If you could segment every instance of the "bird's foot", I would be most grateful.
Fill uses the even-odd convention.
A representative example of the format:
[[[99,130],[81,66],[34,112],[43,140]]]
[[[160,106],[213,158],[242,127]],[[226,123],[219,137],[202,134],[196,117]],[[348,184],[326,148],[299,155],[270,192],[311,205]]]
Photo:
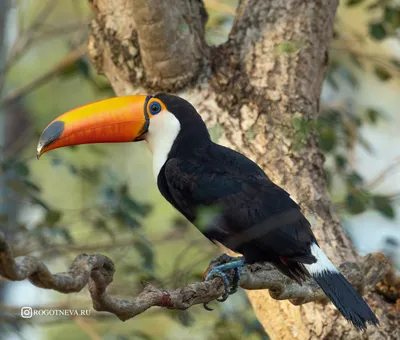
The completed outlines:
[[[209,267],[203,276],[204,280],[210,280],[217,276],[223,280],[225,291],[221,298],[217,299],[217,301],[222,302],[226,301],[229,295],[236,293],[239,286],[240,278],[240,269],[244,264],[244,258],[239,258],[231,257],[226,254],[222,254],[210,263]],[[234,274],[233,278],[230,283],[229,275],[226,272],[233,269],[234,270]],[[205,309],[211,311],[213,310],[205,304],[203,304]]]

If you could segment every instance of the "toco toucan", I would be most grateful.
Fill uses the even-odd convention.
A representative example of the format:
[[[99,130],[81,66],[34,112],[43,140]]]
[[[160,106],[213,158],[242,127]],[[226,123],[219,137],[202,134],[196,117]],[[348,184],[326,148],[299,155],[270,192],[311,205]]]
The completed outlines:
[[[376,325],[380,322],[360,295],[331,262],[320,248],[311,229],[310,224],[301,211],[300,207],[292,200],[287,192],[272,182],[260,167],[242,154],[213,142],[201,117],[189,102],[177,96],[161,93],[154,95],[141,95],[117,97],[89,104],[70,111],[58,117],[46,127],[40,138],[37,148],[37,157],[50,150],[76,144],[146,141],[153,154],[153,171],[161,194],[208,238],[215,242],[220,242],[228,248],[244,256],[238,260],[217,266],[207,274],[207,280],[217,274],[222,276],[227,269],[239,268],[244,264],[267,261],[273,264],[284,274],[300,283],[309,277],[313,278],[346,319],[359,329],[365,329],[367,324]],[[216,212],[206,225],[200,223],[199,210],[214,207]]]

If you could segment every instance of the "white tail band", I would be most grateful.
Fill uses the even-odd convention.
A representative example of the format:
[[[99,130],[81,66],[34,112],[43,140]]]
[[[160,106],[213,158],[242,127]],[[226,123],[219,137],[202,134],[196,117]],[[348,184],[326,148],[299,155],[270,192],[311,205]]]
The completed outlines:
[[[310,273],[311,274],[321,274],[324,272],[331,272],[336,273],[340,272],[338,270],[332,263],[325,254],[319,247],[317,244],[313,243],[310,248],[311,248],[311,252],[317,260],[318,261],[310,265],[309,264],[305,264],[305,266]]]

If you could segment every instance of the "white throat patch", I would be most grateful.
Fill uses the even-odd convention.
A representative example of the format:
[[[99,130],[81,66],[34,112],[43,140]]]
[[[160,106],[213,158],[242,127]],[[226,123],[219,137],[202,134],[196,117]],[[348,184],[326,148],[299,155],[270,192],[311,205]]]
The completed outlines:
[[[162,111],[158,115],[151,117],[148,131],[145,137],[146,142],[148,143],[149,147],[153,154],[153,172],[156,180],[161,169],[165,162],[175,140],[180,130],[180,124],[178,119],[170,111]]]

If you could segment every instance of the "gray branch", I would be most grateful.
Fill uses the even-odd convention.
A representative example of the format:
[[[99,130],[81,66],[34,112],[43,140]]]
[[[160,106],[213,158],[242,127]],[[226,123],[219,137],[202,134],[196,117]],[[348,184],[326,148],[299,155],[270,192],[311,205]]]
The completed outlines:
[[[106,256],[99,254],[88,255],[84,254],[77,256],[70,267],[68,272],[52,274],[44,264],[34,257],[26,256],[14,258],[12,251],[3,234],[0,232],[0,276],[12,281],[21,281],[27,279],[34,285],[40,288],[50,289],[67,294],[81,291],[87,284],[93,303],[94,309],[98,311],[106,311],[115,315],[123,321],[130,319],[154,306],[163,307],[171,309],[184,310],[196,304],[208,303],[220,297],[224,292],[224,286],[220,277],[209,281],[196,282],[171,291],[160,289],[149,284],[144,284],[143,291],[131,301],[119,299],[111,296],[107,292],[107,287],[111,284],[115,270],[113,262]],[[272,297],[279,300],[289,299],[293,304],[297,305],[313,301],[326,301],[325,295],[313,281],[307,281],[301,286],[283,275],[270,264],[256,264],[244,266],[241,272],[240,286],[245,289],[269,289]],[[391,266],[381,254],[371,254],[364,257],[361,268],[355,263],[345,263],[340,267],[343,273],[361,292],[374,289],[376,283],[382,279],[390,270]]]

